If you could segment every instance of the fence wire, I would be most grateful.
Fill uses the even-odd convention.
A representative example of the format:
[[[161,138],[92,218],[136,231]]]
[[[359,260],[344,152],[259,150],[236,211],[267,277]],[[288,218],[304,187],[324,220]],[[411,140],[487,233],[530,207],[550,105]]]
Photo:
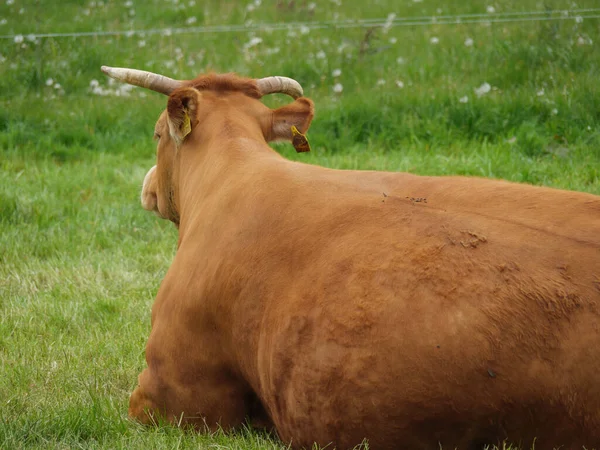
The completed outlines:
[[[0,35],[0,39],[8,39],[17,40],[25,36],[29,39],[46,38],[74,38],[120,36],[137,36],[185,34],[222,33],[293,30],[299,29],[310,30],[320,29],[379,28],[407,27],[441,25],[480,24],[555,21],[573,20],[579,23],[584,20],[600,19],[600,8],[589,8],[585,9],[533,11],[519,12],[489,13],[450,15],[406,17],[396,17],[392,14],[385,18],[353,20],[343,20],[271,23],[248,23],[236,25],[221,25],[186,27],[179,28],[175,27],[106,31],[70,32],[29,33],[7,35]]]

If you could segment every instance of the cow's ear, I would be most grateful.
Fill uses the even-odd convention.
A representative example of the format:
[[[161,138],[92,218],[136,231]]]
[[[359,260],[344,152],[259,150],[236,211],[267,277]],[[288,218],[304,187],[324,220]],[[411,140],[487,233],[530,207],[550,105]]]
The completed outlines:
[[[302,97],[297,99],[292,103],[277,109],[273,111],[272,128],[268,141],[283,140],[293,141],[295,146],[298,151],[306,151],[299,148],[303,141],[308,145],[306,138],[302,135],[308,130],[314,115],[314,104],[310,99]]]
[[[192,129],[197,123],[196,116],[197,107],[199,99],[199,94],[197,90],[193,88],[183,88],[177,90],[170,95],[167,106],[167,115],[169,130],[171,136],[175,142],[177,147],[181,145],[187,136],[191,133]]]

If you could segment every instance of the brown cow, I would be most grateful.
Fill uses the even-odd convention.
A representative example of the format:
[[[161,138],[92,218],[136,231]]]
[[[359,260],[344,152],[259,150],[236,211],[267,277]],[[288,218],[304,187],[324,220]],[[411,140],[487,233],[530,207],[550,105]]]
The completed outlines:
[[[372,449],[470,449],[506,441],[538,449],[600,447],[600,196],[468,177],[425,177],[402,173],[333,170],[284,160],[266,142],[291,138],[291,125],[305,133],[313,117],[313,102],[303,97],[298,83],[280,78],[256,80],[213,74],[182,82],[134,70],[103,68],[108,75],[170,95],[156,126],[158,161],[144,181],[142,204],[179,226],[178,250],[152,308],[152,329],[146,349],[147,365],[130,400],[129,415],[146,423],[156,414],[176,423],[231,429],[249,419],[273,424],[282,440],[297,448],[318,444],[349,448],[367,438]],[[273,111],[259,101],[262,95],[281,90],[297,100]]]

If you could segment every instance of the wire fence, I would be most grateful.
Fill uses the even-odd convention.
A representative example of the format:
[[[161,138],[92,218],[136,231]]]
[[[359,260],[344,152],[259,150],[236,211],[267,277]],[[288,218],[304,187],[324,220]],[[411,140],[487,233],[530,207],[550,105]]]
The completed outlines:
[[[29,33],[8,35],[0,35],[0,39],[20,40],[24,35],[29,39],[46,38],[73,38],[119,36],[138,36],[184,34],[219,33],[270,31],[290,30],[297,29],[304,30],[327,29],[412,27],[419,26],[505,23],[555,21],[573,20],[578,23],[587,20],[600,18],[600,8],[588,8],[586,9],[556,10],[492,13],[406,17],[396,17],[392,14],[385,18],[353,20],[344,20],[268,23],[248,23],[237,25],[221,25],[186,27],[175,27],[106,31],[70,32]]]

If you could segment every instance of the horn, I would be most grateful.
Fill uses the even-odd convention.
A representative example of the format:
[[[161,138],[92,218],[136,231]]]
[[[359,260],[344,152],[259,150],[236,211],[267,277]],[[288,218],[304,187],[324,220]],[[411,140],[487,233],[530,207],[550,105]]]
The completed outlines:
[[[281,93],[289,95],[295,99],[303,95],[303,90],[300,84],[295,80],[290,78],[278,76],[273,76],[269,77],[263,78],[257,80],[257,84],[262,96],[273,93]]]
[[[129,84],[145,88],[167,95],[169,95],[176,89],[183,86],[184,82],[179,80],[175,80],[162,75],[140,70],[125,68],[116,68],[105,66],[101,67],[102,72],[112,78]]]

